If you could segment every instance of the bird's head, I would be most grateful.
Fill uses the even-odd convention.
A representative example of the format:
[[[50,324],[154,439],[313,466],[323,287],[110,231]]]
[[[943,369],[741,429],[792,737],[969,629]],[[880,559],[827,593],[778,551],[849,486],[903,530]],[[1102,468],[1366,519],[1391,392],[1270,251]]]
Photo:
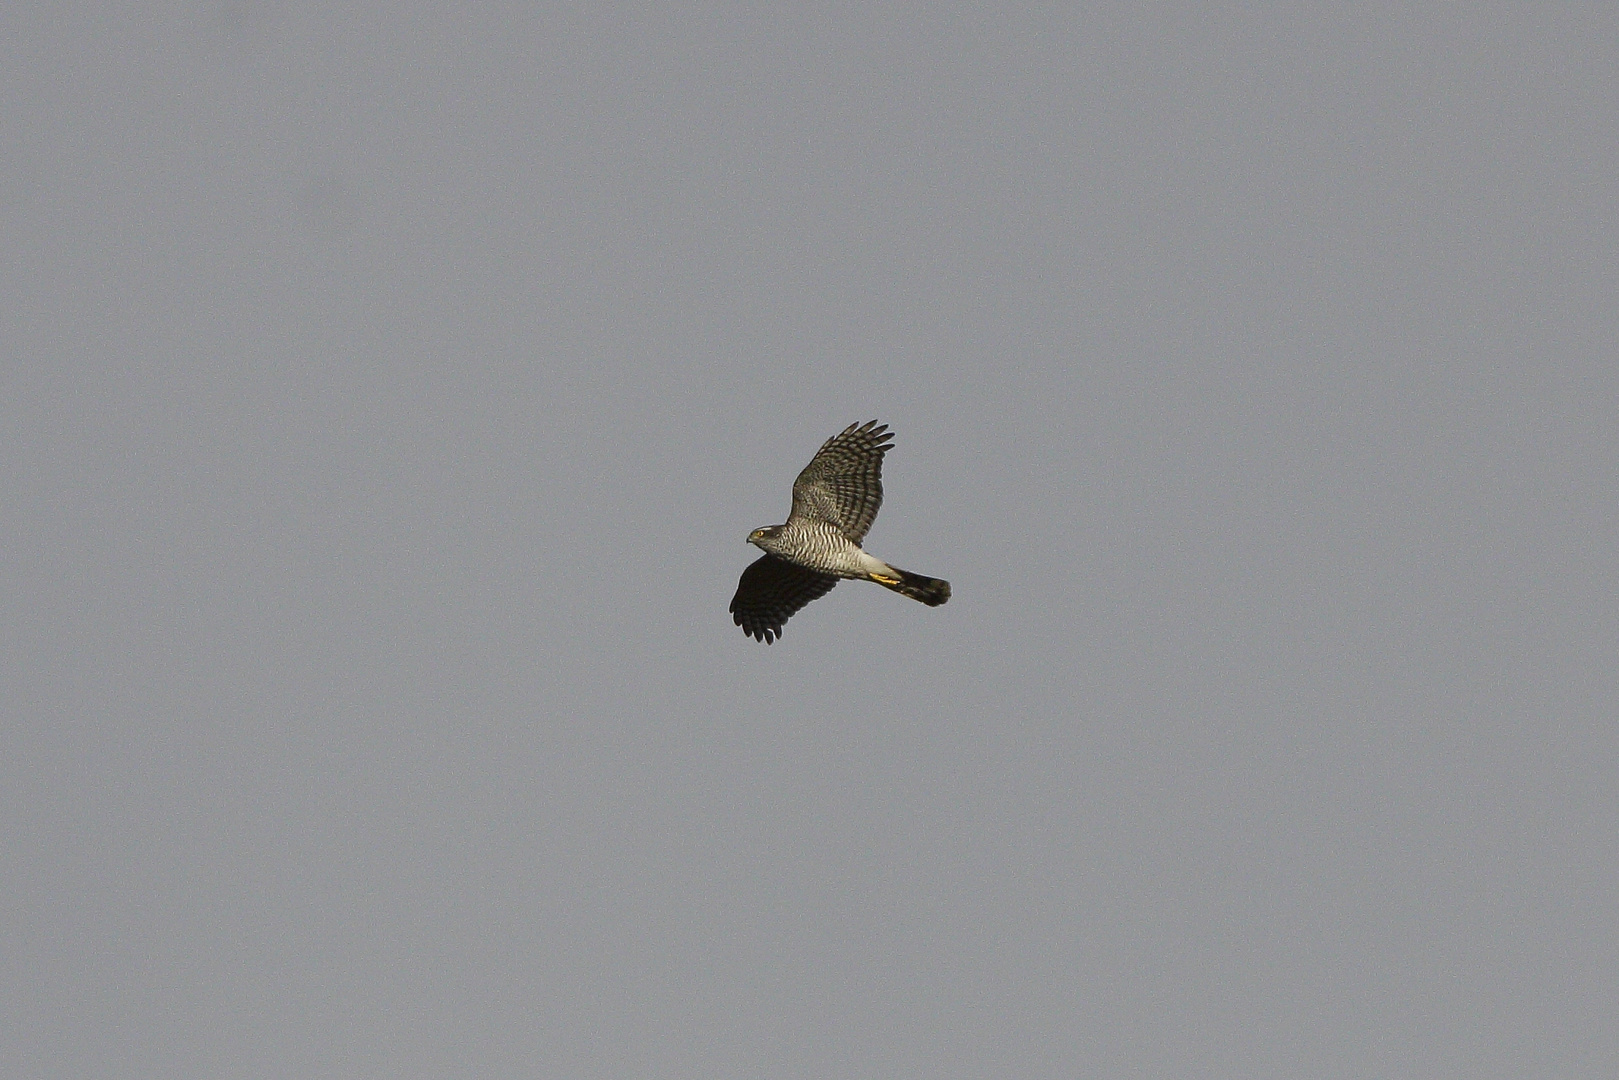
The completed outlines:
[[[748,537],[748,542],[764,548],[771,541],[775,539],[782,526],[768,526],[753,530]]]

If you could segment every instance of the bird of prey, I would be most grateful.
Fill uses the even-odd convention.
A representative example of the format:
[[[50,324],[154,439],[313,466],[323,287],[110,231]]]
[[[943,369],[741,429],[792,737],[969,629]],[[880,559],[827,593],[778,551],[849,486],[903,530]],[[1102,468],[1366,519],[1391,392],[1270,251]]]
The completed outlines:
[[[881,466],[894,435],[875,421],[852,425],[826,441],[793,483],[791,513],[784,524],[755,529],[747,540],[767,553],[744,571],[729,610],[745,634],[767,643],[781,636],[783,624],[801,608],[830,591],[841,578],[870,580],[930,606],[942,605],[950,598],[949,582],[900,570],[865,552],[860,546],[882,502]]]

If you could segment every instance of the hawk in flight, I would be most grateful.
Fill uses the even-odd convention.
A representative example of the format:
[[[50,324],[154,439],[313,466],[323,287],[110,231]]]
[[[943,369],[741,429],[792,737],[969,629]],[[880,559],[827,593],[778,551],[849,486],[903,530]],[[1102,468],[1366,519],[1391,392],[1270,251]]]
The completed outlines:
[[[744,571],[730,608],[735,623],[755,639],[768,643],[781,636],[783,624],[801,608],[830,591],[841,578],[870,580],[931,606],[941,605],[951,597],[948,582],[897,569],[865,552],[860,545],[882,502],[881,469],[884,455],[891,447],[892,433],[873,421],[852,425],[826,441],[793,483],[791,514],[784,524],[755,529],[747,539],[767,553]]]

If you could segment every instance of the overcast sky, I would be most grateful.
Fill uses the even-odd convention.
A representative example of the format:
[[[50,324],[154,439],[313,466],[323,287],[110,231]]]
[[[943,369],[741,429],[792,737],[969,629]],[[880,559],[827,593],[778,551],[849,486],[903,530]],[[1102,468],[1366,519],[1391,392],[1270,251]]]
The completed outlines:
[[[34,1078],[1067,1078],[1612,1077],[1619,1069],[1619,15],[1598,5],[921,5],[183,3],[11,4],[0,21],[0,811],[0,1074]],[[954,586],[935,610],[868,584],[847,583],[794,617],[774,646],[747,640],[726,614],[753,528],[784,519],[792,479],[827,435],[874,417],[898,432],[870,550]]]

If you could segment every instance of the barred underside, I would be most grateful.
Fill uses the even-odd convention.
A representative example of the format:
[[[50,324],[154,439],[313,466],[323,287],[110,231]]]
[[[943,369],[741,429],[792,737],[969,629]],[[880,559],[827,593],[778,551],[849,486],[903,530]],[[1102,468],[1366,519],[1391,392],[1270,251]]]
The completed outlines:
[[[815,570],[846,578],[863,578],[869,575],[871,560],[837,528],[824,521],[795,521],[790,518],[766,549],[788,560]]]

